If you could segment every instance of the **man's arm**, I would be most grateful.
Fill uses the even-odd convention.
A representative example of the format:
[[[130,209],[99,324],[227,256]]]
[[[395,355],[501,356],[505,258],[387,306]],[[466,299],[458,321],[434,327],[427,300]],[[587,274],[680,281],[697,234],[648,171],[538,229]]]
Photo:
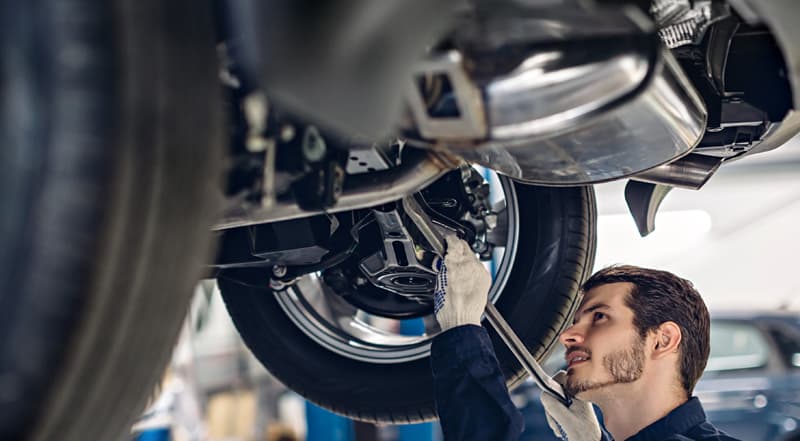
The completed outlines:
[[[447,253],[439,268],[434,296],[434,312],[442,331],[432,342],[431,359],[437,409],[446,441],[488,440],[513,441],[518,439],[523,427],[523,418],[511,401],[489,337],[480,324],[492,279],[466,243],[453,236],[447,236]],[[543,391],[542,402],[547,413],[548,422],[556,435],[567,441],[601,441],[601,430],[590,404],[577,399],[568,408]]]
[[[437,408],[446,441],[517,441],[524,425],[522,417],[511,401],[489,337],[485,329],[480,326],[481,316],[485,307],[491,282],[491,277],[466,243],[453,236],[447,236],[448,251],[439,270],[435,292],[435,316],[443,332],[432,341],[431,361]]]
[[[446,441],[486,440],[499,441],[517,441],[523,429],[523,418],[510,399],[503,375],[499,367],[489,336],[484,328],[474,325],[465,325],[452,328],[436,337],[433,342],[431,352],[431,363],[435,387],[436,404],[444,435]]]

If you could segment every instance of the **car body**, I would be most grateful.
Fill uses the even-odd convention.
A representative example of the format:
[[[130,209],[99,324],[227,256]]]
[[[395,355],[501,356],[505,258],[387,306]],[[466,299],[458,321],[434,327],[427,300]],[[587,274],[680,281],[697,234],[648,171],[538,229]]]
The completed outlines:
[[[483,2],[359,1],[320,5],[284,0],[257,2],[171,2],[118,0],[113,7],[85,0],[3,3],[0,82],[0,200],[4,200],[0,233],[0,310],[4,314],[0,374],[5,380],[0,403],[0,439],[113,439],[126,429],[163,371],[199,277],[216,277],[230,316],[252,354],[280,381],[322,407],[362,421],[412,423],[437,418],[429,365],[430,341],[442,331],[434,319],[435,231],[418,224],[419,216],[431,217],[445,232],[461,235],[484,260],[498,261],[490,299],[533,353],[549,349],[579,301],[579,283],[590,275],[596,249],[597,217],[593,184],[630,177],[624,196],[642,236],[653,231],[656,210],[671,187],[700,188],[723,163],[777,148],[800,132],[800,30],[795,2],[746,0],[633,2],[509,1],[483,8]],[[225,337],[207,348],[211,387],[225,388],[221,378],[239,373],[235,354],[215,352],[231,341]],[[507,381],[524,374],[508,351],[497,351]],[[426,329],[409,336],[400,321],[420,318]],[[471,164],[484,165],[494,176],[481,176]]]

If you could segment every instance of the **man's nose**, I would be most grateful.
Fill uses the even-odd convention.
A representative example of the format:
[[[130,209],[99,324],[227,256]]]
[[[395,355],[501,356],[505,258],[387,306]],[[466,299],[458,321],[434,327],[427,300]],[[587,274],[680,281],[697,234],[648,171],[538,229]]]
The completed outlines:
[[[564,345],[567,346],[579,344],[583,342],[583,336],[579,329],[576,325],[572,325],[562,332],[559,338],[560,342]]]

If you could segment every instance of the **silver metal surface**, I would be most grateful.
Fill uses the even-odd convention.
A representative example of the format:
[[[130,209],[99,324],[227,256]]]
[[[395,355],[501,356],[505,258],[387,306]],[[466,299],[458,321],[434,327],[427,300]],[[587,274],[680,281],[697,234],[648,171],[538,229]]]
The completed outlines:
[[[384,171],[347,177],[344,190],[336,205],[326,210],[311,211],[303,210],[293,201],[276,201],[270,209],[242,205],[229,208],[211,230],[220,230],[258,224],[307,217],[325,212],[332,213],[370,207],[398,200],[407,195],[421,190],[456,166],[443,161],[435,152],[409,152],[401,166]]]
[[[497,214],[490,215],[494,225],[491,225],[486,237],[488,243],[495,245],[502,245],[507,233],[504,229],[507,224],[506,218],[507,214],[506,208],[502,203],[493,204],[492,211]]]
[[[702,39],[707,29],[718,17],[717,13],[721,12],[720,8],[712,9],[712,4],[710,0],[695,0],[691,2],[687,0],[654,0],[651,5],[650,11],[659,29],[658,34],[667,47],[674,48],[690,44],[698,44]]]
[[[465,158],[526,182],[548,185],[578,185],[602,182],[625,177],[673,160],[689,152],[701,139],[705,130],[706,112],[702,101],[669,53],[663,51],[661,60],[649,65],[650,72],[643,78],[641,69],[643,60],[629,57],[612,58],[604,69],[594,69],[607,75],[627,77],[631,82],[601,83],[609,85],[607,89],[594,88],[581,77],[576,78],[577,84],[586,86],[570,95],[575,111],[568,110],[568,105],[553,107],[564,111],[546,117],[532,104],[529,109],[533,118],[526,122],[519,110],[512,119],[501,111],[514,107],[492,106],[495,96],[487,95],[491,121],[504,121],[502,125],[492,126],[490,139],[472,148],[468,147],[454,149]],[[520,103],[541,103],[536,88],[524,88],[526,81],[518,81],[521,88],[516,94],[506,89],[502,96]],[[613,84],[627,92],[638,80],[644,80],[639,92],[621,96],[613,92]],[[539,122],[554,128],[546,133],[539,132]],[[524,135],[528,129],[532,136]]]
[[[402,203],[404,210],[409,217],[415,224],[420,232],[426,240],[432,247],[439,256],[443,256],[445,252],[445,244],[444,239],[436,227],[425,213],[413,195],[410,195],[403,198]]]
[[[621,53],[599,60],[570,59],[568,54],[558,51],[536,53],[526,59],[514,71],[491,82],[486,88],[488,114],[491,121],[491,139],[501,141],[543,136],[565,130],[590,118],[607,106],[624,99],[643,83],[648,73],[649,63],[646,54],[632,53]]]
[[[262,176],[262,193],[261,204],[265,209],[273,206],[276,200],[275,179],[275,164],[277,147],[273,139],[265,138],[264,136],[269,108],[264,92],[257,91],[246,96],[243,102],[243,109],[247,123],[248,132],[245,144],[249,152],[254,153],[264,152],[264,164]]]
[[[311,162],[318,162],[324,159],[328,149],[325,141],[315,126],[307,126],[304,132],[301,146],[301,150],[305,159]]]
[[[430,355],[430,340],[439,333],[440,329],[432,313],[420,318],[422,329],[413,335],[404,335],[400,330],[402,321],[378,316],[359,309],[348,303],[333,291],[315,273],[303,277],[284,293],[276,293],[275,297],[280,306],[295,325],[311,339],[327,349],[344,357],[373,364],[395,364],[419,359]],[[496,182],[497,186],[492,186],[492,193],[505,200],[508,224],[501,227],[509,234],[503,241],[507,246],[495,248],[495,260],[498,264],[494,276],[494,282],[489,293],[489,301],[496,302],[506,285],[516,255],[519,233],[519,216],[517,195],[512,181],[506,177],[492,178],[490,182]]]
[[[430,148],[448,151],[522,181],[544,185],[581,185],[608,181],[632,175],[679,158],[695,147],[704,134],[707,116],[703,102],[668,50],[653,51],[643,48],[610,47],[591,53],[552,49],[533,52],[514,69],[489,79],[475,80],[469,77],[468,62],[452,53],[427,66],[430,75],[444,71],[450,76],[453,90],[462,118],[434,118],[428,115],[420,93],[409,93],[409,101],[417,128],[424,139],[417,142]],[[479,105],[485,110],[485,121],[477,118]]]
[[[721,164],[723,158],[709,156],[697,154],[690,154],[670,163],[656,167],[630,177],[635,180],[696,190],[700,189],[717,170]]]
[[[458,38],[472,42],[477,50],[485,49],[488,53],[495,55],[498,48],[509,45],[529,47],[540,44],[550,45],[561,42],[588,41],[602,39],[618,39],[633,32],[646,32],[655,31],[651,20],[640,8],[625,6],[619,8],[595,7],[598,2],[588,2],[584,0],[516,0],[504,2],[492,2],[491,7],[481,11],[478,20],[458,23]]]
[[[349,174],[355,174],[386,170],[390,168],[391,162],[379,151],[375,148],[369,148],[371,149],[352,150],[350,151],[346,168],[346,172]]]
[[[281,264],[277,264],[272,267],[272,271],[274,276],[279,278],[284,277],[287,273],[287,268],[286,266]]]
[[[462,66],[463,60],[462,55],[456,51],[450,51],[435,59],[421,62],[417,67],[407,93],[407,101],[419,131],[425,138],[445,140],[451,139],[480,138],[484,137],[487,132],[486,119],[482,102],[481,91],[468,77]],[[438,75],[445,75],[449,81],[455,94],[459,97],[458,108],[460,114],[458,117],[436,118],[429,116],[426,104],[418,87],[418,81],[427,77],[432,77]]]

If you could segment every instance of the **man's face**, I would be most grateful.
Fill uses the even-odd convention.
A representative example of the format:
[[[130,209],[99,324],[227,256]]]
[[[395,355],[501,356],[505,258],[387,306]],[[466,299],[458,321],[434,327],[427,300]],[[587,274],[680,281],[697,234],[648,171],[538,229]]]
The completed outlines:
[[[587,292],[582,303],[575,316],[573,325],[561,334],[560,339],[566,348],[567,374],[566,390],[570,395],[589,400],[595,392],[612,385],[633,382],[641,378],[645,363],[645,340],[639,334],[633,324],[634,312],[625,304],[625,300],[632,287],[630,283],[613,283],[595,287]]]

